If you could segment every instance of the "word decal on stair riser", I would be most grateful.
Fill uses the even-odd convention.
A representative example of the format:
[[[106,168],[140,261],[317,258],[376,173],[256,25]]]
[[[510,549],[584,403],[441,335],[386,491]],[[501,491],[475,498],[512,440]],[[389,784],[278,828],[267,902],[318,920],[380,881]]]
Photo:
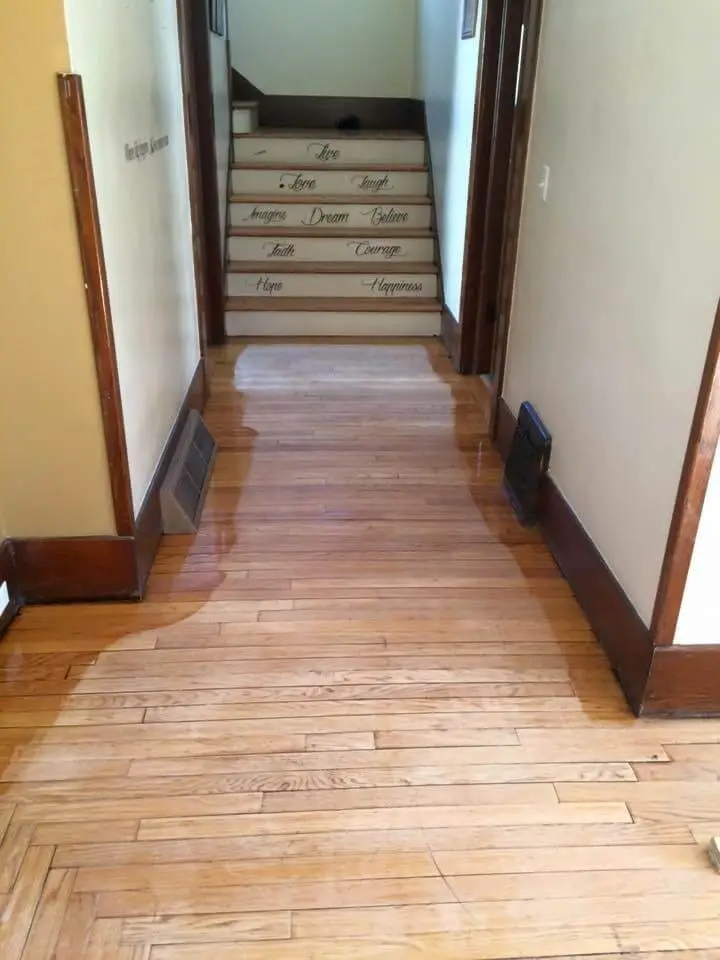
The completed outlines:
[[[253,280],[248,280],[247,285],[255,289],[258,294],[273,296],[282,292],[285,284],[281,281],[273,281],[268,277],[260,277],[257,281]]]
[[[316,160],[322,162],[332,162],[340,159],[340,150],[332,148],[331,143],[322,143],[316,142],[308,145],[307,152]]]
[[[352,178],[352,182],[359,190],[371,193],[391,192],[394,188],[389,175],[385,174],[384,176],[379,176],[359,175]]]
[[[287,189],[294,193],[301,193],[312,192],[317,189],[317,180],[311,177],[306,177],[301,173],[296,174],[284,174],[280,176],[279,189]]]
[[[316,206],[309,215],[302,219],[301,223],[306,226],[336,225],[347,224],[350,219],[349,213],[331,212],[326,212],[323,207]]]
[[[352,241],[347,244],[356,257],[372,257],[379,256],[387,260],[397,259],[407,257],[407,252],[404,252],[401,245],[387,243],[383,244],[379,244],[368,241]]]
[[[266,258],[293,258],[296,254],[296,248],[295,243],[271,241],[263,245]]]
[[[385,277],[377,277],[372,279],[364,280],[362,285],[368,288],[374,293],[378,293],[388,297],[422,293],[423,289],[423,282],[413,281],[403,281],[389,280]]]
[[[261,223],[264,225],[269,225],[279,223],[284,223],[287,219],[288,215],[286,211],[278,209],[263,209],[255,207],[249,215],[243,218],[242,222],[247,223]]]
[[[375,207],[366,211],[362,211],[362,215],[368,217],[371,224],[376,226],[407,223],[410,215],[406,212],[399,211],[394,208]]]

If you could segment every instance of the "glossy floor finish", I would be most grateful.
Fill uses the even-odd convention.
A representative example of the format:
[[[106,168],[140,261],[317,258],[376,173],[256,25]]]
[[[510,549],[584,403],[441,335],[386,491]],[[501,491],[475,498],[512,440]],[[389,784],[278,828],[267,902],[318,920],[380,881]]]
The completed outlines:
[[[208,417],[222,447],[199,536],[164,543],[145,604],[29,609],[3,642],[0,711],[0,891],[2,960],[460,960],[586,956],[702,960],[720,957],[720,878],[708,865],[704,845],[720,827],[720,722],[639,722],[632,718],[577,606],[537,535],[518,527],[500,492],[500,462],[483,435],[483,395],[472,382],[456,377],[437,342],[381,344],[255,344],[229,346],[218,356]]]

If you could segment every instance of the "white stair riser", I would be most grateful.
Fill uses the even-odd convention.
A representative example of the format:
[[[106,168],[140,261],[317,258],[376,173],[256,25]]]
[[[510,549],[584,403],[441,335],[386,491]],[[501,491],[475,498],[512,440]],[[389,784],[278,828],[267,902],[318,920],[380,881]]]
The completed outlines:
[[[431,225],[431,205],[422,203],[404,205],[351,203],[347,204],[325,204],[319,205],[301,203],[272,204],[233,203],[231,207],[231,222],[233,226],[245,228],[292,227],[316,228],[321,229],[331,227],[389,230],[400,228],[418,228],[429,229]]]
[[[306,274],[286,274],[280,273],[248,274],[230,272],[228,276],[228,296],[261,297],[280,300],[284,297],[335,297],[389,299],[404,298],[436,298],[438,293],[437,275],[431,274]]]
[[[361,336],[384,337],[413,336],[438,336],[441,329],[441,314],[427,312],[396,312],[384,313],[380,310],[370,313],[340,313],[311,311],[303,312],[280,311],[242,312],[231,311],[226,314],[226,331],[229,336],[257,336],[261,337],[304,336]]]
[[[233,127],[234,133],[241,134],[249,134],[254,132],[257,128],[257,110],[250,108],[236,108],[233,109]]]
[[[301,237],[283,238],[243,236],[229,238],[229,258],[236,261],[280,261],[285,263],[295,261],[345,261],[359,263],[400,263],[404,260],[411,262],[432,263],[434,258],[434,243],[432,238],[417,238],[383,237],[369,238],[326,237]]]
[[[234,142],[234,160],[254,163],[287,164],[323,163],[327,165],[355,163],[361,166],[365,164],[404,164],[423,165],[426,159],[424,141],[417,139],[366,139],[348,137],[324,140],[316,139],[261,137],[237,137]]]
[[[345,195],[377,197],[406,196],[428,196],[428,177],[426,172],[378,172],[328,170],[298,170],[288,171],[272,169],[241,169],[233,171],[232,178],[233,192],[237,194],[245,193],[282,196],[289,194],[296,196],[329,195],[334,196]]]

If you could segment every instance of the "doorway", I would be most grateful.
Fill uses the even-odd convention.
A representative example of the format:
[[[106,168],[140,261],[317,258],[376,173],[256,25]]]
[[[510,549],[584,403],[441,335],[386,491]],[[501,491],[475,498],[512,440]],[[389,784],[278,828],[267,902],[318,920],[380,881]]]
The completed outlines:
[[[501,391],[518,240],[534,87],[537,67],[542,0],[486,0],[485,7],[472,159],[458,367],[461,373],[488,376],[494,397],[493,409]]]

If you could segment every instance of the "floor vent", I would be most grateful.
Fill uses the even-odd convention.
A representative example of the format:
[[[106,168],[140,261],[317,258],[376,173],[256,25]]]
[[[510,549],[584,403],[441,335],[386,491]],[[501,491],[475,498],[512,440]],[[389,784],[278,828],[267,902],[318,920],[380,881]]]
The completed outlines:
[[[504,478],[504,486],[516,515],[522,524],[528,526],[538,523],[539,498],[542,481],[548,470],[551,451],[551,437],[537,413],[530,403],[524,402],[520,407],[517,424],[506,466]]]
[[[193,410],[189,414],[160,493],[164,534],[183,534],[197,531],[204,501],[207,491],[217,450],[217,445],[198,411]]]

